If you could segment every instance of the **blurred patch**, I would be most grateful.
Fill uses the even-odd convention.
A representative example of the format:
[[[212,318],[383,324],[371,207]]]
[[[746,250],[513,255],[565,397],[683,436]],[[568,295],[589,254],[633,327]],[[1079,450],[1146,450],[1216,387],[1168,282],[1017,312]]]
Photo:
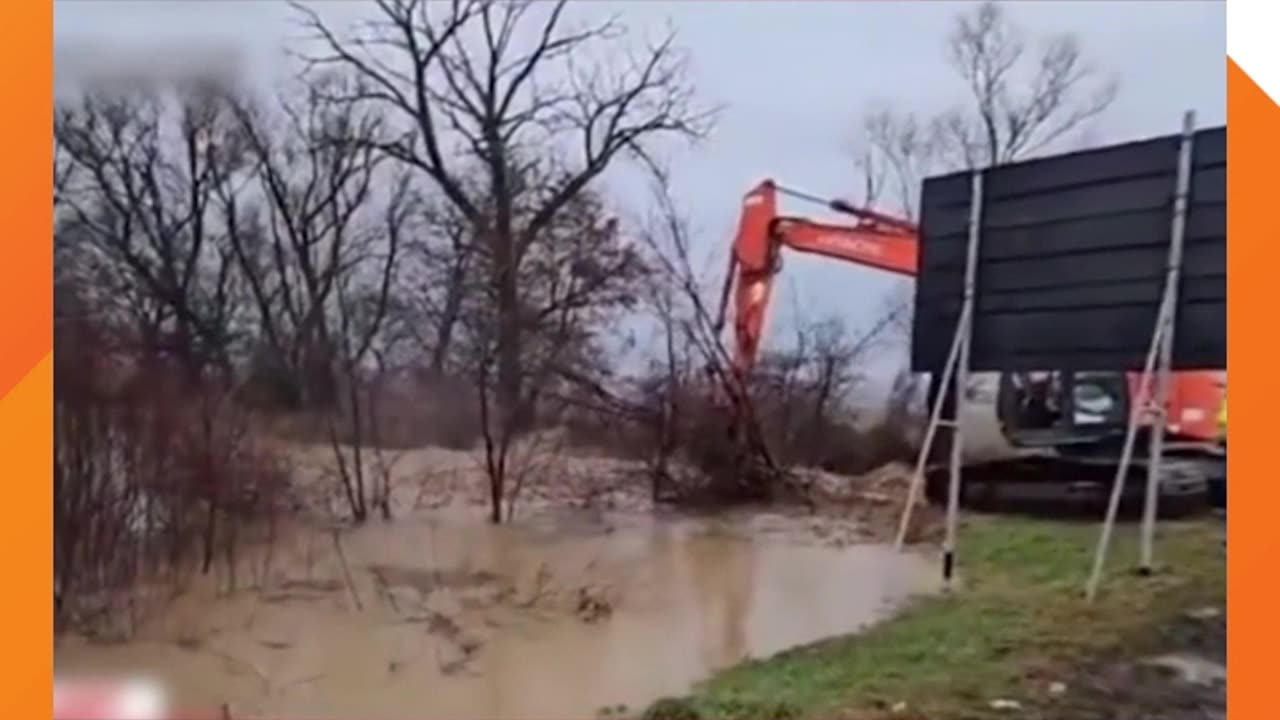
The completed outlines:
[[[88,42],[63,42],[55,48],[55,93],[74,92],[90,89],[130,88],[163,86],[193,82],[229,82],[242,75],[246,56],[243,48],[233,44],[185,44],[180,45]]]
[[[159,683],[144,677],[121,678],[91,677],[60,677],[54,681],[53,720],[162,720],[169,711],[167,693]]]

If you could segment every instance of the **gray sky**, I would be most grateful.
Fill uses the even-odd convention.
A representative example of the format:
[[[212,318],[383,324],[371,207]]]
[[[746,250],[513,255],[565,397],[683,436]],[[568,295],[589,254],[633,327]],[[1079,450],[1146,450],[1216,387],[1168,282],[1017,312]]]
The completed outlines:
[[[928,114],[962,101],[964,89],[944,60],[943,43],[953,17],[971,2],[683,2],[591,0],[579,12],[618,11],[633,29],[660,29],[669,20],[693,55],[697,84],[708,98],[727,105],[715,134],[703,147],[680,156],[675,164],[680,198],[706,237],[725,243],[734,227],[741,194],[764,176],[822,195],[852,195],[859,183],[848,151],[858,119],[870,104],[884,102]],[[1031,34],[1075,31],[1093,65],[1120,76],[1120,97],[1096,124],[1091,137],[1103,143],[1176,132],[1184,109],[1196,109],[1201,125],[1225,124],[1225,3],[1176,0],[1041,2],[1009,3],[1010,16]],[[282,70],[277,47],[294,33],[287,6],[266,0],[170,1],[61,0],[55,4],[54,29],[59,75],[110,63],[153,72],[178,71],[235,52],[241,68],[266,77]],[[776,306],[774,328],[782,328],[795,292],[806,311],[839,311],[855,323],[870,322],[896,281],[878,272],[793,255],[788,258]],[[367,4],[332,0],[314,5],[340,24],[359,15]],[[877,364],[889,367],[902,362],[901,354]],[[801,205],[785,210],[808,215],[815,210]]]

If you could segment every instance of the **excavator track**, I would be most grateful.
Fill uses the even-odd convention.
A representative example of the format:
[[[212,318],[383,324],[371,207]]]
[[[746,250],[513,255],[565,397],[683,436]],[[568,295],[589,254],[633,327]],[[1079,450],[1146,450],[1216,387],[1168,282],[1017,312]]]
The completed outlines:
[[[1029,514],[1038,516],[1099,518],[1105,511],[1114,481],[1117,463],[1114,459],[1043,456],[996,461],[966,466],[962,471],[961,506],[976,511]],[[1170,457],[1161,462],[1160,500],[1158,506],[1163,517],[1179,517],[1200,512],[1209,505],[1209,481],[1215,465],[1196,458],[1187,459]],[[1120,515],[1129,518],[1140,514],[1144,501],[1148,470],[1146,460],[1138,458],[1131,465],[1121,496]],[[949,479],[947,466],[930,467],[926,473],[926,494],[931,503],[945,506]]]

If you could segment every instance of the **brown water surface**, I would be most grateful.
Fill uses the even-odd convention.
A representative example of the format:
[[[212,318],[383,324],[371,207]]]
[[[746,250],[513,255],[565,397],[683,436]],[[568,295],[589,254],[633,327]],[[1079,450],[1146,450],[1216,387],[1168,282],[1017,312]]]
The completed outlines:
[[[681,694],[719,668],[862,627],[881,618],[910,595],[934,589],[936,569],[923,559],[876,545],[835,546],[812,539],[811,520],[773,515],[742,515],[717,519],[543,515],[513,526],[491,527],[478,513],[450,510],[379,523],[341,533],[296,530],[236,573],[237,589],[188,593],[126,643],[106,644],[67,639],[55,651],[58,674],[144,674],[162,681],[183,711],[201,713],[227,705],[235,717],[479,718],[513,720],[596,716],[602,708],[624,706],[633,713],[659,697]]]

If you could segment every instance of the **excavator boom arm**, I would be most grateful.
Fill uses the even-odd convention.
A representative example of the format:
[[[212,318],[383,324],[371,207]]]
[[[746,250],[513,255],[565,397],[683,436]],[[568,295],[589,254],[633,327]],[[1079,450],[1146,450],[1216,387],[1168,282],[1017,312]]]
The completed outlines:
[[[917,269],[918,240],[914,234],[887,231],[877,227],[850,227],[819,223],[801,219],[782,217],[775,221],[773,231],[780,244],[796,251],[824,256],[899,274],[914,277]]]
[[[858,217],[856,225],[841,225],[777,215],[780,187],[766,180],[745,196],[739,225],[720,301],[717,328],[722,327],[729,302],[734,306],[734,362],[739,375],[745,375],[756,362],[775,275],[780,266],[780,250],[785,247],[799,252],[818,255],[908,276],[916,275],[919,242],[916,227],[910,222],[838,201],[825,202],[831,209]]]

